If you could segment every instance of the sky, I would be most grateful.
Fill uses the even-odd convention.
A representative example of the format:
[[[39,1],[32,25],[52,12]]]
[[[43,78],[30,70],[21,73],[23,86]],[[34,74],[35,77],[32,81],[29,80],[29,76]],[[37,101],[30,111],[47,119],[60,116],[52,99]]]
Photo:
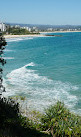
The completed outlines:
[[[81,0],[0,0],[0,22],[18,23],[31,24],[42,24],[59,25],[81,25]]]

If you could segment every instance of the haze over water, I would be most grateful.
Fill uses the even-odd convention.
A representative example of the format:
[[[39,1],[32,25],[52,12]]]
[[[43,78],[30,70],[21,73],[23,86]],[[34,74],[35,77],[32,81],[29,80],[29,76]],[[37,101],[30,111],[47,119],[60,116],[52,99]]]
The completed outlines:
[[[3,94],[6,96],[10,96],[21,95],[27,97],[27,103],[30,108],[36,109],[41,111],[46,107],[51,104],[53,104],[58,100],[62,101],[73,111],[81,114],[81,34],[80,32],[76,32],[70,33],[72,32],[68,33],[61,33],[62,37],[45,37],[25,38],[21,38],[7,39],[8,45],[6,48],[5,53],[4,55],[7,61],[7,63],[4,67],[4,84],[6,88],[6,93]]]

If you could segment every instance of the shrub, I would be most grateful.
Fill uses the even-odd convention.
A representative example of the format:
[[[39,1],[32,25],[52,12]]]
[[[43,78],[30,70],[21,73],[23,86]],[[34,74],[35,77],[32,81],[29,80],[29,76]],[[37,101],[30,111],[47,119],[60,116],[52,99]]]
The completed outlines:
[[[81,117],[75,115],[71,113],[70,112],[64,105],[65,104],[58,101],[55,105],[50,106],[49,108],[45,110],[45,113],[41,119],[43,129],[45,130],[49,130],[52,135],[52,136],[59,137],[69,137],[74,136],[72,137],[77,137],[81,136]]]
[[[9,98],[9,99],[4,98],[0,98],[0,137],[47,137],[50,135],[42,133],[41,132],[36,130],[33,126],[33,125],[30,120],[26,117],[22,116],[19,111],[19,104],[14,101],[13,100]],[[33,113],[37,114],[34,112],[33,112]]]

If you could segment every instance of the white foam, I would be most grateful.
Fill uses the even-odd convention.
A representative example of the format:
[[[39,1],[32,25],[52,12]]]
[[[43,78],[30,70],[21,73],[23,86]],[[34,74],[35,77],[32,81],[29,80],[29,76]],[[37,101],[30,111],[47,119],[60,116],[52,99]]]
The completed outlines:
[[[14,59],[14,57],[4,57],[4,59]]]
[[[28,64],[23,67],[31,66],[35,66],[36,65],[32,62]]]
[[[73,85],[70,83],[66,82],[64,83],[60,81],[54,81],[43,76],[39,76],[35,70],[29,69],[29,66],[32,67],[36,65],[32,62],[18,69],[12,71],[11,73],[7,74],[6,78],[6,88],[7,92],[3,94],[5,95],[3,96],[8,96],[20,94],[25,94],[27,97],[27,105],[40,110],[40,108],[42,109],[50,104],[51,104],[57,101],[58,100],[63,101],[66,105],[67,103],[68,107],[72,108],[76,105],[77,101],[78,100],[76,96],[71,94],[70,91],[74,91],[78,89],[78,87]]]
[[[13,50],[6,49],[3,51],[8,52],[12,52]]]
[[[24,40],[29,40],[34,38],[30,37],[22,37],[20,38],[7,38],[6,41],[9,42],[15,42],[16,40],[16,42]]]

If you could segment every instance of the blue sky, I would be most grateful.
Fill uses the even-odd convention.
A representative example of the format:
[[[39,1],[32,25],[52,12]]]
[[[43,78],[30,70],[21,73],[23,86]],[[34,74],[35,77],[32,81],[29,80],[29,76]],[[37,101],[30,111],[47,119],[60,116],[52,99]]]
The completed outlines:
[[[74,25],[81,25],[81,0],[0,0],[0,21],[5,22],[18,23],[35,24],[44,24],[61,25],[65,25],[69,24]]]

